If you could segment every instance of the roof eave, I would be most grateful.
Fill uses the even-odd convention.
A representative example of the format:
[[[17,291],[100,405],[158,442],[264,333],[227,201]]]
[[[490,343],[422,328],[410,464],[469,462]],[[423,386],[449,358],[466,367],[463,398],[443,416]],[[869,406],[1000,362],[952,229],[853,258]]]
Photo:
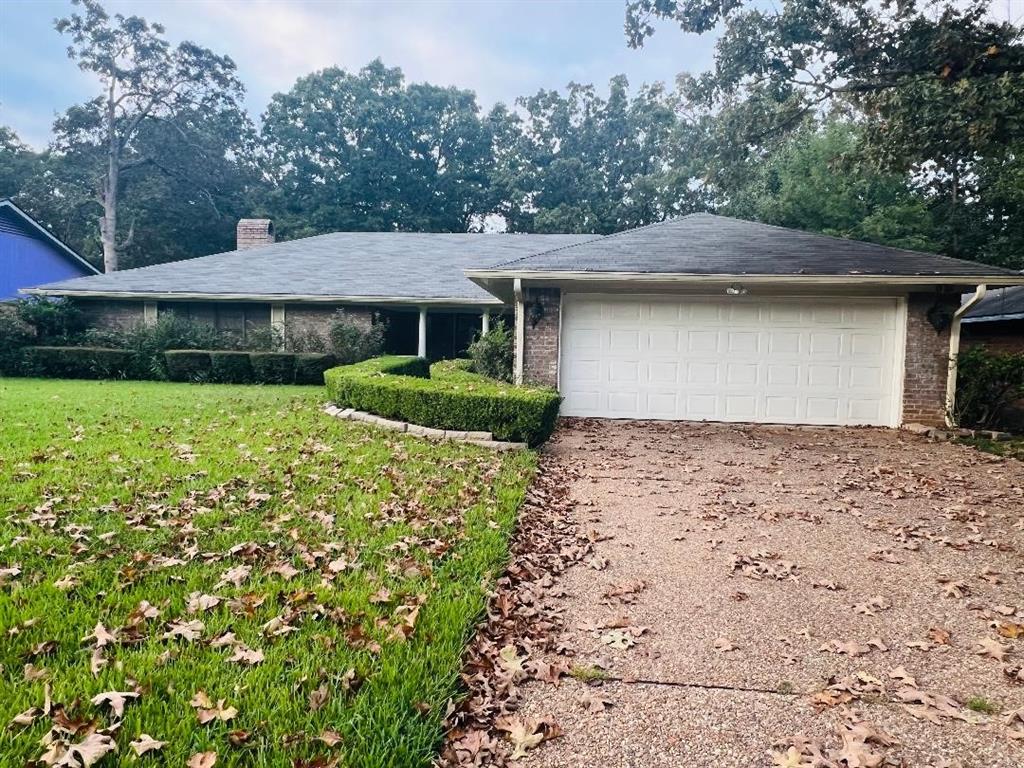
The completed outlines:
[[[985,284],[992,287],[1024,285],[1024,275],[1006,274],[969,274],[961,275],[939,274],[895,275],[861,274],[854,273],[834,275],[822,274],[674,273],[590,271],[520,270],[464,270],[465,276],[485,289],[495,281],[516,279],[598,282],[613,282],[631,281],[651,283],[699,283],[744,282],[754,284],[777,283],[875,285],[879,284],[904,286],[925,285],[972,285]]]
[[[0,207],[8,207],[41,234],[67,257],[87,270],[94,275],[104,274],[75,251],[34,219],[9,199],[0,200]]]
[[[499,306],[503,303],[497,298],[483,297],[478,299],[459,297],[362,296],[344,295],[268,294],[181,292],[137,291],[120,291],[52,288],[42,286],[28,289],[21,289],[20,293],[32,295],[78,298],[154,301],[245,301],[279,303],[301,303],[320,304],[329,303],[426,306],[459,306],[474,307]]]

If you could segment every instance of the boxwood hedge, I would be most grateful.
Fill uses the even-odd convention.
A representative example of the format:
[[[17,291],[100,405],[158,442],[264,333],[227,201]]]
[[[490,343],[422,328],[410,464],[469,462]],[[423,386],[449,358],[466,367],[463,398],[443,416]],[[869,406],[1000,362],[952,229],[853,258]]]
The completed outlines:
[[[23,374],[51,378],[115,379],[129,377],[133,367],[133,354],[130,350],[96,347],[54,346],[32,346],[23,348]]]
[[[491,432],[497,440],[521,441],[533,446],[543,443],[554,429],[561,399],[557,391],[548,388],[518,387],[477,375],[462,369],[457,361],[429,366],[424,359],[412,357],[383,357],[328,370],[324,375],[329,395],[338,406],[352,408],[425,426],[441,429]]]
[[[250,383],[253,378],[252,369],[248,352],[240,351],[210,351],[212,381],[220,383],[241,384]]]
[[[169,380],[177,382],[203,382],[211,380],[212,374],[211,352],[204,350],[170,350],[164,353]]]

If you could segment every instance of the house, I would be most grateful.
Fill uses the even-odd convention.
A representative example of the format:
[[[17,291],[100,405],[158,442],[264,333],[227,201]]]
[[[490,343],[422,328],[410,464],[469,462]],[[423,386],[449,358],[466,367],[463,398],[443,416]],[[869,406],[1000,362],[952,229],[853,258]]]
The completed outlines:
[[[272,222],[265,219],[244,219],[238,223],[236,251],[45,285],[28,293],[79,298],[93,324],[113,326],[155,321],[162,313],[172,312],[213,324],[216,328],[244,335],[253,328],[273,326],[297,337],[310,332],[325,334],[340,308],[351,321],[369,326],[376,319],[386,321],[386,351],[442,359],[463,353],[472,336],[506,311],[504,303],[464,277],[463,268],[482,266],[592,239],[589,235],[529,235],[435,234],[388,232],[342,232],[277,243]]]
[[[971,309],[963,317],[962,343],[974,345],[981,344],[993,351],[1024,353],[1024,287],[1010,287],[991,290]]]
[[[224,327],[243,328],[250,323],[271,323],[291,331],[321,327],[338,307],[367,323],[377,313],[389,320],[390,351],[436,356],[457,353],[468,333],[486,326],[488,316],[512,311],[515,327],[517,380],[558,386],[564,398],[562,414],[573,416],[841,425],[943,424],[956,379],[950,356],[958,346],[962,292],[1024,284],[1024,276],[1001,268],[705,214],[696,214],[608,236],[374,233],[338,233],[275,244],[270,221],[246,220],[239,224],[238,250],[208,257],[46,285],[29,293],[80,297],[102,322],[152,321],[163,311],[183,311]]]
[[[75,278],[99,273],[96,269],[11,201],[0,199],[0,302],[17,299],[19,290],[55,281]]]

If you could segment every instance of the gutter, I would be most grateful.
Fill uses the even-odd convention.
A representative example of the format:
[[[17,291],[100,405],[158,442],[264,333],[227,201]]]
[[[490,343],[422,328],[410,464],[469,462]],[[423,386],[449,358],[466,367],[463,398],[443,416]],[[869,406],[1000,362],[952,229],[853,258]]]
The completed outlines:
[[[989,284],[994,285],[1024,285],[1024,275],[1013,273],[1001,274],[951,275],[946,274],[894,275],[860,274],[814,275],[801,274],[697,273],[605,272],[581,271],[517,270],[485,270],[467,269],[462,273],[475,282],[490,279],[520,279],[544,281],[573,281],[602,282],[631,281],[649,283],[747,283],[751,284],[796,283],[811,284],[868,285],[877,284],[893,286]]]
[[[306,303],[390,304],[403,305],[443,305],[474,307],[501,307],[505,304],[496,298],[484,298],[478,299],[433,297],[429,298],[401,296],[344,296],[293,294],[262,294],[182,292],[113,291],[78,289],[50,289],[42,287],[38,288],[19,289],[19,293],[30,295],[101,299],[160,301],[228,301]]]
[[[949,352],[949,362],[947,374],[946,397],[946,420],[947,426],[955,426],[954,417],[958,366],[957,361],[960,345],[961,325],[962,317],[981,301],[987,293],[987,284],[979,284],[974,293],[954,314],[950,329]]]

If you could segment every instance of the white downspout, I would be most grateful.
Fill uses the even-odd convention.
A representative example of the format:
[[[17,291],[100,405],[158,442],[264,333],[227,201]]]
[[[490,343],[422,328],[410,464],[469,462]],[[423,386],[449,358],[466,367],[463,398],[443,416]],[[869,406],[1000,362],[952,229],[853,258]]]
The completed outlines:
[[[515,344],[514,367],[514,383],[520,386],[523,382],[524,374],[525,319],[525,311],[521,279],[515,278],[513,284],[513,289],[515,300]]]
[[[955,426],[953,418],[955,403],[957,379],[957,361],[960,345],[961,318],[980,301],[986,294],[988,285],[982,284],[977,286],[974,295],[964,303],[954,314],[950,330],[949,353],[949,363],[947,375],[946,404],[946,420],[947,426]]]

